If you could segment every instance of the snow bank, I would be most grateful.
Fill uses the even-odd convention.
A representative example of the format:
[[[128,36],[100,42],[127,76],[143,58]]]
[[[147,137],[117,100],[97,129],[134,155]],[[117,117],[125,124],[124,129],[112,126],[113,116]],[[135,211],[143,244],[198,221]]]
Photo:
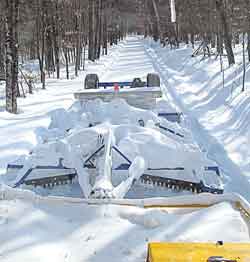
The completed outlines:
[[[236,193],[226,193],[222,195],[218,195],[207,193],[203,193],[196,195],[190,195],[162,198],[129,199],[84,199],[80,198],[60,197],[53,196],[45,197],[40,196],[28,190],[18,189],[14,189],[3,184],[1,184],[0,191],[0,199],[5,200],[22,199],[26,201],[36,201],[38,200],[43,202],[58,203],[65,203],[76,204],[83,203],[91,205],[122,205],[133,206],[149,208],[152,207],[173,207],[180,208],[185,207],[190,208],[212,206],[224,202],[228,202],[233,204],[235,208],[239,208],[243,213],[246,212],[250,217],[250,204],[245,198],[240,195]]]
[[[87,205],[83,203],[65,203],[61,204],[48,200],[44,201],[38,200],[34,201],[18,199],[14,201],[0,201],[0,242],[1,261],[5,262],[22,260],[42,261],[49,261],[52,256],[54,262],[64,261],[79,262],[79,257],[84,261],[96,262],[101,261],[146,261],[148,242],[172,241],[203,242],[211,242],[215,243],[219,240],[226,242],[248,242],[250,238],[247,225],[239,213],[229,203],[223,203],[204,209],[181,210],[158,209],[143,209],[139,207],[129,207],[109,205],[99,206]]]
[[[229,68],[225,68],[225,88],[222,87],[222,75],[220,71],[220,59],[202,59],[199,57],[191,58],[192,48],[187,46],[182,46],[177,50],[171,50],[167,48],[162,48],[158,43],[152,46],[150,40],[145,40],[145,49],[156,69],[159,73],[165,85],[165,95],[179,107],[182,112],[187,116],[188,124],[193,131],[194,138],[203,150],[206,151],[210,159],[217,162],[224,174],[225,190],[238,192],[244,195],[248,199],[250,199],[249,168],[249,147],[245,146],[249,143],[249,130],[248,125],[250,100],[248,91],[241,93],[242,73],[242,51],[240,46],[236,46],[235,53],[236,65]],[[246,80],[246,91],[250,81],[250,67],[247,67]],[[223,64],[227,63],[226,58],[223,58]]]

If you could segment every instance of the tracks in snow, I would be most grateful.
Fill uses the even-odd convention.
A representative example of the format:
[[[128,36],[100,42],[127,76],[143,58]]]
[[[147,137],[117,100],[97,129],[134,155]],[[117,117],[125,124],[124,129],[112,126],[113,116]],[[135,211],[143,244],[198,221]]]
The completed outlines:
[[[150,58],[155,70],[160,76],[163,82],[163,90],[166,96],[185,114],[192,130],[194,138],[201,148],[205,150],[209,159],[215,161],[223,172],[226,184],[225,185],[225,191],[230,192],[235,192],[239,193],[245,197],[246,199],[250,200],[250,185],[247,179],[242,173],[240,169],[229,157],[227,153],[223,147],[216,138],[211,135],[199,122],[192,112],[187,108],[185,104],[177,93],[174,87],[171,87],[169,81],[172,78],[168,71],[167,65],[164,60],[160,57],[154,49],[144,45],[145,51]]]

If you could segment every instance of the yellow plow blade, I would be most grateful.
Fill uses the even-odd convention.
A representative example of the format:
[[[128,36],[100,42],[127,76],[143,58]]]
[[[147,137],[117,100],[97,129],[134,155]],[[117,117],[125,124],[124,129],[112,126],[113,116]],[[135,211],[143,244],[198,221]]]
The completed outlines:
[[[242,243],[225,243],[221,245],[217,244],[209,243],[149,243],[148,248],[148,253],[147,262],[185,262],[214,262],[218,261],[225,262],[250,262],[250,244]]]

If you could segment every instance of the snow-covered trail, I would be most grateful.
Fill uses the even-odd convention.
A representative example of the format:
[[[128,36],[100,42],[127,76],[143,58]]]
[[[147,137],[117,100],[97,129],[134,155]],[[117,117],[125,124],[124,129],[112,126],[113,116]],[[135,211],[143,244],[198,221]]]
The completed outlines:
[[[208,71],[202,71],[202,75],[200,75],[201,69],[194,66],[197,61],[191,61],[191,65],[186,65],[190,58],[190,52],[184,48],[176,51],[166,50],[159,48],[155,48],[146,42],[145,47],[147,54],[151,57],[151,61],[155,69],[160,75],[165,85],[164,86],[165,91],[174,103],[186,116],[193,134],[193,137],[210,159],[216,161],[223,172],[225,185],[225,191],[232,192],[237,192],[243,195],[246,199],[250,200],[250,183],[248,175],[242,172],[241,166],[247,166],[246,162],[241,164],[240,166],[234,161],[231,158],[230,150],[225,150],[223,141],[219,141],[212,127],[213,123],[210,123],[212,114],[214,120],[221,117],[221,113],[216,116],[219,113],[212,107],[216,107],[215,103],[219,103],[219,98],[215,96],[215,101],[209,101],[211,108],[207,107],[203,108],[200,104],[201,109],[197,110],[190,103],[189,93],[194,93],[193,89],[197,89],[198,87],[203,85],[203,78],[206,77],[206,73],[211,73],[212,77],[206,81],[210,81],[217,76],[216,69],[211,70],[208,62]],[[248,144],[249,140],[248,137],[240,136],[239,134],[239,141],[243,150],[238,147],[238,153],[242,158],[245,154],[245,159],[247,162],[247,154],[246,149],[244,152],[244,142]],[[231,126],[224,122],[224,129],[221,133],[226,137],[232,133],[231,129],[237,134],[238,129],[232,129]],[[193,100],[197,99],[197,104],[199,104],[199,96],[192,95]],[[225,98],[221,96],[220,102],[223,108]],[[238,111],[235,117],[237,119],[242,118]],[[195,79],[190,84],[190,74]],[[204,93],[211,96],[206,89]],[[211,94],[216,90],[209,90]],[[241,111],[243,116],[247,112]],[[177,56],[173,57],[173,52]],[[222,92],[228,92],[226,89]],[[200,113],[203,109],[203,115]],[[186,67],[186,71],[182,70]],[[204,97],[201,101],[205,101]],[[200,66],[202,68],[202,62]],[[215,126],[217,131],[217,126]]]
[[[97,73],[100,77],[110,70],[113,64],[118,54],[126,41],[118,43],[118,46],[111,47],[110,52],[108,56],[101,57],[100,61],[94,63],[88,62],[86,66],[86,71],[79,71],[79,77],[74,77],[74,68],[70,67],[70,80],[67,80],[62,69],[60,80],[54,79],[47,79],[46,86],[46,90],[34,90],[34,94],[32,95],[27,94],[27,98],[18,98],[18,107],[21,114],[13,115],[3,111],[4,97],[0,95],[0,175],[4,173],[7,164],[14,159],[23,154],[27,154],[37,143],[34,131],[37,127],[47,127],[49,124],[49,119],[47,113],[54,109],[63,108],[68,108],[74,101],[73,93],[84,87],[84,78],[87,73]],[[3,93],[3,86],[0,86],[0,94]]]
[[[88,63],[86,67],[86,71],[80,73],[79,77],[73,78],[74,71],[72,67],[70,80],[63,79],[59,80],[55,79],[48,79],[46,90],[40,90],[33,95],[29,95],[24,99],[22,98],[18,99],[19,110],[22,114],[12,115],[4,111],[0,112],[0,175],[4,173],[7,164],[20,155],[28,153],[37,143],[34,131],[37,127],[42,126],[47,127],[50,121],[47,113],[58,108],[68,108],[74,102],[73,93],[83,88],[84,82],[84,78],[87,73],[97,73],[101,81],[112,81],[133,80],[134,77],[146,78],[147,73],[151,72],[155,72],[154,67],[149,56],[147,54],[144,49],[142,40],[135,37],[131,37],[121,42],[116,46],[112,47],[107,57],[102,57],[100,61],[93,63]]]
[[[119,80],[119,81],[132,79],[135,77],[145,77],[148,72],[155,72],[160,75],[162,82],[162,86],[167,103],[186,114],[187,123],[188,122],[193,133],[193,136],[196,141],[207,154],[209,158],[217,162],[223,172],[225,180],[225,190],[229,192],[237,192],[241,194],[249,200],[250,198],[250,184],[248,179],[246,178],[237,164],[233,162],[221,143],[211,134],[202,125],[192,110],[191,111],[177,91],[180,91],[176,89],[176,78],[179,82],[186,83],[188,76],[173,69],[172,65],[174,61],[180,68],[184,65],[173,58],[173,51],[169,54],[169,59],[164,59],[152,48],[146,42],[139,38],[130,38],[120,51],[115,59],[115,62],[108,73],[103,76],[101,80],[106,81]],[[189,55],[185,58],[190,58],[190,53]]]
[[[1,262],[27,261],[80,262],[89,261],[93,262],[108,261],[114,262],[121,261],[128,261],[141,262],[146,260],[147,242],[172,241],[180,241],[216,242],[220,240],[227,242],[249,242],[248,227],[240,213],[233,208],[230,203],[223,203],[204,209],[144,209],[139,207],[117,206],[110,205],[94,206],[83,204],[56,203],[52,201],[35,201],[16,199],[6,201],[2,200],[0,207],[0,254]]]
[[[181,81],[185,82],[185,75],[179,75],[177,71],[172,71],[168,66],[166,62],[151,48],[147,48],[147,52],[150,57],[153,64],[154,64],[157,71],[165,83],[165,90],[175,103],[186,116],[193,134],[195,140],[207,154],[210,159],[216,161],[223,172],[224,177],[227,181],[225,184],[225,190],[231,192],[237,192],[243,195],[245,198],[250,199],[250,185],[248,180],[242,173],[239,167],[232,161],[223,147],[208,131],[201,125],[193,111],[189,109],[178,92],[175,88],[175,83],[174,79],[179,77],[179,81]]]
[[[123,46],[123,47],[119,52],[115,58],[115,60],[110,69],[100,80],[107,81],[114,81],[131,80],[136,77],[143,77],[145,78],[148,72],[155,72],[154,67],[149,57],[145,51],[143,46],[143,42],[137,38],[129,38],[127,42]]]
[[[139,77],[144,80],[146,80],[146,75],[149,73],[159,73],[159,71],[156,67],[150,56],[145,48],[143,38],[137,37],[130,37],[120,50],[116,57],[115,56],[115,61],[109,71],[101,77],[101,81],[132,81],[134,78]],[[170,97],[166,91],[165,95],[166,101],[172,105],[170,106],[177,107],[173,100],[171,96]],[[166,84],[164,80],[161,84],[164,89],[166,88]]]
[[[83,84],[83,79],[87,72],[97,72],[101,81],[125,81],[131,80],[135,77],[140,77],[144,79],[149,72],[157,72],[161,77],[166,103],[170,104],[186,114],[192,130],[194,138],[202,148],[207,151],[209,157],[217,162],[225,174],[225,178],[226,183],[225,187],[228,192],[234,191],[240,193],[249,200],[250,198],[250,184],[237,165],[232,161],[223,147],[208,131],[204,129],[193,112],[186,103],[185,96],[178,95],[180,91],[179,82],[183,85],[190,82],[188,75],[182,72],[178,72],[176,67],[180,68],[187,62],[183,60],[176,61],[176,57],[179,58],[187,54],[190,55],[186,50],[168,51],[167,49],[160,50],[165,57],[161,56],[162,53],[157,53],[157,48],[148,44],[148,42],[138,37],[130,37],[117,46],[112,48],[109,56],[103,57],[99,62],[87,64],[87,68],[86,72],[81,72],[80,77],[69,80],[61,80],[49,79],[48,82],[47,90],[41,90],[34,95],[30,95],[25,99],[19,99],[19,108],[22,113],[16,116],[11,115],[4,112],[0,112],[0,174],[5,172],[5,168],[8,163],[20,154],[27,153],[37,142],[34,133],[35,128],[39,126],[47,126],[49,123],[49,119],[46,113],[54,109],[62,107],[66,108],[70,106],[74,100],[73,97],[73,92],[82,88]]]
[[[229,203],[221,203],[205,209],[144,209],[140,207],[116,206],[111,205],[93,206],[80,203],[73,204],[49,201],[49,197],[42,200],[37,199],[20,197],[12,200],[0,200],[0,262],[26,261],[78,262],[89,261],[93,262],[108,261],[114,262],[119,261],[126,261],[141,262],[146,260],[147,243],[153,241],[198,241],[205,242],[222,240],[228,242],[235,241],[245,242],[250,241],[249,230],[249,222]],[[12,116],[5,113],[0,113],[0,135],[1,143],[0,168],[3,168],[7,161],[19,154],[27,151],[36,143],[33,132],[36,126],[47,125],[49,120],[45,113],[55,108],[67,107],[73,102],[72,92],[79,89],[83,84],[82,76],[71,81],[62,80],[58,81],[52,80],[46,91],[42,91],[25,100],[20,100],[20,106],[23,113],[17,116]],[[107,59],[106,67],[102,65],[102,61],[88,68],[88,72],[102,73],[100,80],[129,80],[135,77],[145,77],[148,72],[160,72],[163,82],[163,87],[166,91],[166,95],[169,103],[176,103],[177,99],[167,91],[167,82],[164,77],[165,73],[162,68],[158,68],[145,47],[143,40],[135,37],[130,37],[117,48]]]

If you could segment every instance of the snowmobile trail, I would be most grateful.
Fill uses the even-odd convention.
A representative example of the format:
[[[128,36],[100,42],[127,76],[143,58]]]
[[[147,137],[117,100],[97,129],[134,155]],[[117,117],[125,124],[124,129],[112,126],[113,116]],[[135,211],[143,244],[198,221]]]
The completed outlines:
[[[242,173],[240,169],[229,157],[222,145],[218,142],[216,138],[211,135],[199,122],[193,113],[187,107],[178,94],[175,89],[171,84],[171,80],[174,76],[169,73],[169,69],[166,62],[154,51],[154,49],[144,45],[145,51],[150,58],[155,70],[159,74],[162,79],[163,83],[162,87],[167,95],[167,97],[171,97],[171,100],[185,115],[192,131],[193,136],[196,141],[200,146],[203,151],[205,150],[209,158],[217,163],[222,171],[226,182],[224,186],[225,191],[232,192],[237,192],[242,194],[246,199],[250,200],[250,185],[248,180]]]
[[[246,199],[250,200],[250,185],[248,180],[242,173],[239,167],[232,161],[223,147],[199,122],[195,116],[187,107],[180,97],[175,89],[171,84],[171,80],[173,77],[171,68],[169,68],[167,63],[141,38],[129,38],[120,50],[115,59],[115,61],[110,68],[110,71],[105,74],[100,79],[104,81],[119,81],[131,79],[135,77],[143,77],[149,72],[154,72],[159,74],[162,81],[161,85],[165,96],[166,102],[178,110],[184,113],[193,135],[194,140],[198,143],[203,151],[206,151],[208,158],[216,162],[219,166],[223,173],[225,185],[224,186],[226,192],[237,192],[242,194]],[[186,79],[184,75],[182,79]]]
[[[118,55],[123,48],[123,46],[126,41],[121,41],[118,45],[111,48],[109,54],[109,55],[103,57],[97,62],[88,62],[86,66],[86,71],[79,71],[79,77],[75,78],[73,68],[70,68],[70,80],[65,79],[63,75],[60,80],[50,78],[46,80],[46,90],[39,89],[39,84],[32,95],[27,94],[27,97],[18,99],[19,114],[13,115],[0,110],[0,142],[1,140],[0,149],[1,154],[0,157],[0,181],[2,173],[5,173],[5,169],[8,163],[23,153],[28,153],[37,143],[34,132],[37,127],[48,127],[49,121],[47,113],[55,109],[62,108],[67,108],[74,102],[73,93],[84,87],[84,76],[88,73],[94,72],[99,74],[101,76],[109,72],[115,62]]]
[[[148,242],[170,241],[191,242],[210,242],[214,243],[219,240],[227,242],[250,242],[249,219],[242,214],[230,200],[230,194],[211,196],[215,198],[219,197],[220,201],[213,201],[203,209],[198,205],[190,208],[162,207],[144,208],[147,201],[152,205],[159,202],[161,198],[147,199],[115,199],[111,201],[107,199],[102,202],[94,199],[90,201],[82,198],[48,196],[44,197],[29,190],[3,188],[0,198],[0,262],[27,261],[79,262],[88,261],[93,262],[108,261],[112,262],[121,261],[141,262],[146,260]],[[155,72],[160,74],[166,102],[185,113],[193,133],[194,139],[209,153],[219,145],[217,141],[212,140],[212,138],[187,109],[174,90],[168,83],[168,65],[160,63],[160,58],[145,46],[144,40],[137,37],[128,37],[113,54],[106,70],[98,70],[99,65],[96,65],[96,71],[100,76],[100,81],[122,81],[131,80],[135,77],[145,77],[147,73]],[[229,176],[232,180],[225,185],[228,192],[233,191],[242,192],[246,198],[248,186],[242,175],[239,179],[237,166],[230,166],[230,160],[226,161],[226,154],[216,151],[213,156],[224,170],[230,170]],[[73,98],[72,93],[83,87],[83,79],[81,77],[59,86],[61,90],[66,89],[68,84],[72,85],[62,99],[69,99],[68,103],[58,102],[57,108],[66,107]],[[5,119],[9,124],[16,127],[12,129],[14,135],[19,133],[17,129],[22,127],[14,120]],[[48,89],[50,102],[57,98],[58,90]],[[194,196],[182,195],[174,200],[183,203]],[[200,194],[197,199],[201,198],[206,202],[212,201],[207,194]],[[39,124],[35,123],[30,129],[29,122],[25,126],[31,133]],[[163,204],[168,202],[173,205],[173,198],[162,198]],[[37,112],[32,115],[33,119],[41,112],[32,107]],[[0,138],[7,134],[7,127],[3,127],[5,134],[0,134]],[[40,118],[48,120],[45,111]],[[47,111],[54,109],[49,103]],[[25,113],[19,117],[25,117],[28,112]],[[24,139],[17,136],[17,140]],[[130,113],[125,110],[126,116]],[[8,158],[14,158],[11,154]]]
[[[171,69],[171,56],[169,62],[161,58],[153,48],[148,45],[146,41],[138,37],[128,37],[125,41],[121,42],[112,54],[109,62],[104,70],[95,70],[99,73],[100,81],[126,81],[131,80],[136,77],[140,77],[144,79],[148,72],[157,73],[161,76],[162,82],[162,87],[166,103],[185,114],[185,122],[189,125],[194,141],[199,144],[202,151],[206,151],[208,156],[211,160],[216,161],[219,166],[223,171],[224,175],[225,191],[228,192],[237,192],[242,194],[245,198],[249,199],[250,186],[245,176],[242,175],[238,166],[231,161],[223,147],[218,142],[214,137],[209,134],[207,130],[204,129],[195,116],[193,112],[190,111],[178,95],[174,87],[170,83],[172,78],[177,77],[183,77],[183,82],[185,76],[178,74],[179,73]],[[81,83],[77,78],[72,85],[75,88],[72,90],[81,89]],[[169,52],[167,48],[165,52]]]

